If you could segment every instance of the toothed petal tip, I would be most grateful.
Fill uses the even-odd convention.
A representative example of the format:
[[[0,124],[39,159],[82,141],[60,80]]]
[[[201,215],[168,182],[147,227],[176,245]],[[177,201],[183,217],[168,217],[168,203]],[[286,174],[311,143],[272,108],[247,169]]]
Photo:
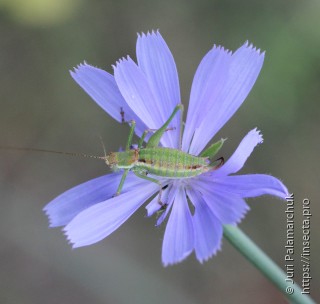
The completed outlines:
[[[221,241],[218,247],[209,255],[205,257],[200,258],[198,257],[197,256],[197,260],[202,264],[206,262],[214,256],[218,254],[220,250],[221,252],[222,248],[222,241]]]
[[[186,251],[183,256],[177,259],[170,261],[162,261],[163,266],[166,267],[174,265],[179,263],[183,261],[192,253],[193,249],[192,250]]]

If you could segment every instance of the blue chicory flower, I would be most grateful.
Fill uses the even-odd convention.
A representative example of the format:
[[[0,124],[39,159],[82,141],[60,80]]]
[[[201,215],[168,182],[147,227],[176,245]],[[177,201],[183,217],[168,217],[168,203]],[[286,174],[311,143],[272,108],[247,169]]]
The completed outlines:
[[[284,199],[288,193],[286,187],[277,179],[269,175],[260,174],[232,175],[240,170],[255,147],[263,141],[261,134],[257,129],[253,129],[245,136],[236,150],[226,163],[218,169],[193,178],[181,179],[163,179],[163,185],[169,185],[163,192],[162,199],[169,205],[157,220],[157,225],[161,224],[170,213],[165,231],[162,249],[162,261],[164,265],[174,264],[183,260],[194,250],[197,259],[201,262],[206,261],[220,249],[224,224],[237,225],[249,209],[244,199],[269,194]],[[133,120],[137,122],[136,133],[139,137],[145,129],[158,129],[167,119],[175,106],[181,102],[178,75],[173,57],[167,45],[158,31],[138,36],[136,51],[138,65],[129,57],[119,60],[114,67],[114,76],[102,70],[84,63],[79,65],[71,74],[74,79],[92,98],[101,107],[118,122]],[[197,70],[193,81],[187,117],[181,144],[179,140],[180,119],[178,114],[171,123],[175,130],[166,132],[160,142],[164,147],[177,148],[181,145],[183,151],[198,156],[212,138],[237,110],[248,95],[258,76],[264,60],[264,53],[246,43],[233,53],[221,47],[214,46],[203,58]],[[51,227],[64,226],[64,231],[69,241],[76,247],[90,245],[104,239],[121,225],[147,200],[158,192],[158,185],[139,178],[129,171],[121,196],[113,197],[121,177],[121,172],[115,172],[110,174],[91,180],[67,191],[49,203],[44,209],[49,218]],[[155,197],[146,207],[149,217],[161,208]],[[189,210],[188,197],[194,207],[194,213]]]

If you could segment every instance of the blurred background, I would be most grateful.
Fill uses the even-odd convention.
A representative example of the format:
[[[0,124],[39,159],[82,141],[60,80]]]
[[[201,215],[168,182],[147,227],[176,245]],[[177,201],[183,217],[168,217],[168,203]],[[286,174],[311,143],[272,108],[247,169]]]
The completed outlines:
[[[246,39],[266,52],[264,67],[251,93],[241,108],[219,133],[216,138],[229,137],[222,151],[225,158],[229,157],[245,134],[254,127],[261,128],[265,142],[254,151],[242,173],[268,173],[280,178],[295,195],[295,280],[301,284],[302,267],[299,257],[302,249],[302,199],[310,198],[312,215],[311,230],[311,291],[315,300],[320,301],[319,287],[319,197],[315,194],[319,187],[319,153],[320,2],[316,0],[224,1],[190,1],[176,0],[166,1],[28,0],[0,0],[0,144],[27,147],[102,154],[100,135],[109,151],[124,146],[129,128],[112,120],[71,79],[68,70],[84,61],[112,72],[112,64],[122,56],[130,55],[134,58],[137,33],[159,28],[174,55],[179,73],[183,102],[187,106],[193,75],[202,57],[216,43],[235,51]],[[224,239],[222,252],[201,266],[192,254],[185,262],[164,269],[161,263],[161,248],[165,225],[154,227],[155,218],[146,218],[144,207],[112,235],[94,246],[72,250],[59,229],[48,229],[47,219],[41,210],[46,203],[73,186],[109,172],[107,167],[100,161],[48,154],[0,151],[0,303],[142,303],[286,303],[281,294]],[[240,227],[273,259],[284,269],[286,230],[285,203],[273,197],[263,197],[248,200],[251,209]]]

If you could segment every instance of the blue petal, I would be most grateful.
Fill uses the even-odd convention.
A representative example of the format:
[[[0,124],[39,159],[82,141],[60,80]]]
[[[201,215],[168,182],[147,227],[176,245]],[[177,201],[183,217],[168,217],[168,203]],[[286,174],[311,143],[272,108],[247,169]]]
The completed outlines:
[[[158,102],[153,93],[146,76],[138,66],[129,57],[126,59],[119,60],[114,68],[115,79],[120,90],[127,103],[139,118],[144,121],[148,128],[153,129],[157,129],[161,127],[165,121],[159,114],[162,112],[162,104]],[[170,143],[166,137],[162,137],[161,142],[164,146],[170,147]],[[173,108],[169,110],[173,112]]]
[[[174,107],[181,102],[178,75],[174,59],[166,43],[158,31],[156,32],[148,33],[147,35],[143,34],[138,36],[136,51],[138,64],[140,68],[146,76],[148,80],[151,89],[159,107],[159,112],[156,112],[156,115],[161,117],[163,122],[168,119]],[[167,132],[163,135],[165,142],[170,142],[170,147],[178,148],[179,142],[179,130],[180,126],[179,113],[172,121],[171,125],[175,127],[174,131]]]
[[[198,155],[210,140],[231,117],[241,105],[251,90],[261,70],[264,58],[264,53],[261,54],[259,50],[256,50],[253,46],[246,43],[232,55],[227,82],[226,82],[222,91],[216,98],[215,102],[211,104],[210,110],[205,114],[199,127],[195,131],[191,144],[189,152],[192,154]],[[214,84],[209,85],[214,86]]]
[[[151,216],[158,211],[161,207],[161,205],[160,205],[158,200],[158,196],[157,194],[145,208],[147,209],[147,216],[149,217]]]
[[[220,187],[218,188],[223,189],[226,191],[230,191],[232,188],[232,192],[238,194],[242,197],[246,198],[251,197],[261,196],[266,194],[281,197],[279,198],[285,199],[289,194],[288,190],[280,180],[274,177],[269,175],[259,174],[250,174],[246,175],[227,176],[219,179],[214,182]]]
[[[194,77],[191,90],[190,99],[187,117],[182,144],[182,149],[187,152],[188,152],[191,141],[195,131],[200,125],[202,121],[208,114],[210,109],[218,99],[226,83],[232,54],[221,47],[214,46],[214,48],[208,52],[202,60],[198,68]],[[215,118],[211,116],[211,125]]]
[[[193,223],[195,238],[195,253],[197,258],[201,263],[207,260],[219,250],[220,250],[223,233],[222,225],[216,216],[212,212],[208,206],[204,201],[199,192],[189,189],[188,188],[187,193],[192,203],[195,207],[195,213],[193,217]]]
[[[65,225],[80,212],[93,205],[109,198],[116,192],[116,185],[119,184],[119,174],[110,174],[89,181],[79,185],[65,192],[46,205],[43,210],[45,211],[49,218],[50,223],[50,227],[55,227]]]
[[[186,258],[192,251],[194,246],[194,239],[192,217],[189,208],[184,190],[182,187],[180,187],[174,202],[170,216],[166,227],[162,249],[162,261],[165,266],[179,262]]]
[[[115,194],[122,175],[121,173],[112,173],[86,182],[75,187],[65,192],[46,205],[43,209],[49,218],[50,227],[56,227],[65,225],[71,221],[74,217],[82,211],[94,205],[110,198]],[[141,180],[131,173],[127,177],[123,190],[123,192],[127,191],[141,183]]]
[[[241,196],[233,192],[232,186],[228,189],[220,188],[218,184],[216,184],[214,180],[210,180],[207,176],[202,176],[194,183],[193,187],[200,191],[204,200],[210,209],[223,225],[228,224],[235,224],[239,223],[249,209],[249,207]]]
[[[73,248],[90,245],[103,239],[109,235],[114,231],[130,217],[144,202],[158,190],[158,185],[151,183],[146,183],[143,187],[143,191],[141,191],[141,187],[136,187],[129,191],[120,195],[95,205],[85,210],[76,216],[64,229],[67,239],[73,244]]]
[[[137,128],[136,133],[140,136],[147,126],[137,117],[127,104],[122,96],[112,75],[105,71],[85,63],[79,65],[74,71],[70,71],[71,76],[96,103],[112,117],[119,122],[126,121],[135,120]],[[124,112],[124,117],[122,117],[121,112]]]
[[[253,129],[244,137],[236,150],[233,154],[224,165],[220,168],[216,170],[211,173],[214,177],[227,175],[238,172],[242,168],[246,161],[253,151],[255,147],[259,144],[263,142],[262,136],[257,129]]]
[[[220,221],[223,225],[228,224],[234,225],[239,223],[243,219],[245,215],[250,209],[244,200],[240,196],[222,192],[218,193],[211,193],[207,192],[203,197],[209,207],[215,215]]]

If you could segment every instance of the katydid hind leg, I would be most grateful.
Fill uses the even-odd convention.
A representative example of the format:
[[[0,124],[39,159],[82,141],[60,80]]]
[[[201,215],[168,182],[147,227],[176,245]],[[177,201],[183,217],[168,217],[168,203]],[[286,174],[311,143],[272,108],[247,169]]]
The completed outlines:
[[[183,111],[183,106],[182,104],[178,104],[174,109],[172,113],[166,122],[151,136],[146,146],[147,148],[151,148],[156,147],[158,146],[162,136],[166,130],[168,126],[176,114],[179,110]]]
[[[140,139],[139,138],[138,146],[139,150],[141,148],[146,137],[148,133],[154,132],[153,133],[157,131],[157,129],[148,129],[144,131]],[[170,131],[175,129],[175,127],[170,127],[166,129],[165,128],[164,132]]]

